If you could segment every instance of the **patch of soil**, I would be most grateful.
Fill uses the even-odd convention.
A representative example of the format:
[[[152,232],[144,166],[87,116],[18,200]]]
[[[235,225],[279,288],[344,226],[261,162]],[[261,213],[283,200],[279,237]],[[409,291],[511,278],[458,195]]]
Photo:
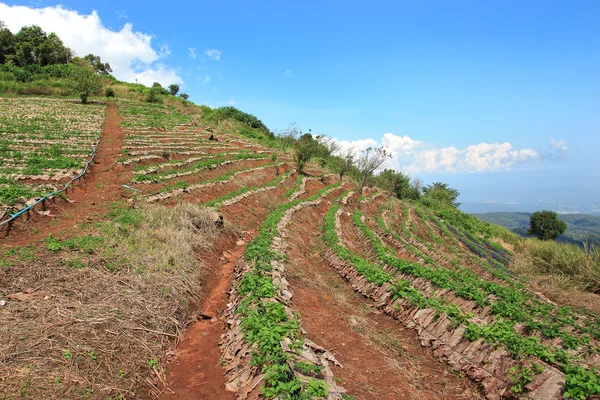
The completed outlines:
[[[26,216],[17,219],[12,226],[9,235],[0,240],[1,245],[27,245],[51,234],[55,235],[75,228],[77,224],[84,222],[90,222],[109,211],[110,203],[124,198],[128,195],[121,186],[123,180],[117,173],[115,165],[123,144],[124,134],[120,127],[121,120],[116,103],[109,103],[106,110],[106,116],[96,153],[95,160],[90,169],[78,183],[67,191],[65,200],[60,198],[47,202],[51,217],[38,215],[37,211],[41,210],[40,204]],[[4,235],[4,229],[0,235]]]
[[[238,258],[244,253],[246,241],[252,239],[253,233],[248,233],[243,240],[236,241],[235,235],[227,235],[219,240],[216,245],[216,251],[199,255],[204,265],[204,273],[203,286],[207,292],[199,308],[199,312],[195,313],[197,321],[188,327],[182,335],[181,341],[177,347],[176,355],[167,366],[167,384],[160,399],[164,400],[173,399],[191,400],[202,399],[231,400],[235,398],[233,394],[225,390],[224,372],[221,366],[218,342],[224,328],[224,311],[227,301],[227,295],[232,279],[232,273]]]
[[[289,229],[289,243],[287,277],[294,292],[293,303],[295,309],[301,313],[303,326],[310,338],[333,353],[343,367],[333,367],[334,374],[342,380],[341,384],[354,396],[361,399],[462,399],[480,397],[475,387],[468,381],[454,375],[434,357],[428,349],[422,348],[415,332],[404,328],[391,318],[381,313],[357,293],[320,259],[320,253],[325,249],[319,234],[323,216],[327,209],[327,202],[323,202],[319,207],[304,209],[295,214]]]

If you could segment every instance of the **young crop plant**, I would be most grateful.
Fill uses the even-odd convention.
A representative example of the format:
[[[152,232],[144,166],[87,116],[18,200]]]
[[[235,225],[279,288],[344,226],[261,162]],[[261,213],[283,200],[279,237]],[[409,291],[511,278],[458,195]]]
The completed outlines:
[[[98,140],[104,118],[105,105],[99,104],[82,105],[66,100],[52,99],[4,98],[0,101],[0,131],[2,135],[0,142],[0,215],[11,206],[21,210],[29,200],[37,199],[63,186],[56,183],[59,179],[71,177],[82,171],[85,164],[91,157],[92,151]],[[19,182],[33,178],[46,183],[23,183]]]
[[[251,268],[243,277],[236,289],[243,298],[236,312],[241,315],[242,331],[250,346],[255,349],[252,354],[252,364],[261,368],[264,375],[263,395],[268,399],[281,398],[307,399],[327,396],[328,390],[324,382],[320,380],[311,380],[304,384],[295,375],[287,360],[294,356],[285,352],[281,346],[281,342],[285,337],[292,341],[291,348],[302,349],[303,339],[299,332],[298,320],[287,315],[283,304],[272,300],[276,293],[276,288],[270,273],[273,267],[272,262],[282,257],[272,250],[273,239],[279,234],[277,227],[286,211],[301,203],[315,200],[328,191],[341,185],[337,183],[326,187],[307,199],[298,199],[282,204],[274,209],[265,219],[260,227],[258,236],[248,244],[244,253],[244,259]],[[295,364],[305,369],[303,364]]]

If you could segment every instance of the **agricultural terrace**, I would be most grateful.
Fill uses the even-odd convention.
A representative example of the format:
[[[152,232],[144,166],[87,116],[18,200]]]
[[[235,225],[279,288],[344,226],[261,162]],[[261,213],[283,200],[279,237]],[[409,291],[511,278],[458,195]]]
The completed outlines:
[[[83,170],[85,163],[89,160],[100,135],[105,112],[105,104],[93,104],[83,105],[73,100],[20,98],[2,98],[0,102],[0,215],[8,214],[8,210],[18,210],[33,200],[63,187],[66,182]]]
[[[275,178],[272,157],[273,151],[251,141],[243,139],[238,135],[194,121],[187,115],[175,109],[153,104],[120,101],[120,112],[123,117],[122,127],[126,135],[118,163],[128,170],[127,184],[141,192],[144,199],[149,202],[182,198],[195,202],[214,201],[219,195],[236,194],[266,184]]]
[[[493,396],[508,393],[526,393],[531,398],[556,398],[560,395],[582,399],[599,392],[598,381],[600,325],[597,316],[553,303],[540,294],[532,292],[521,279],[508,270],[512,254],[509,250],[477,233],[453,225],[416,205],[382,197],[363,198],[356,207],[332,207],[324,219],[325,240],[330,248],[325,255],[329,263],[359,291],[375,300],[382,310],[404,323],[416,327],[423,341],[435,347],[438,355],[482,384],[486,393]]]
[[[354,183],[311,164],[306,175],[298,174],[289,154],[281,154],[230,121],[207,121],[202,109],[118,100],[118,113],[110,107],[106,125],[117,129],[113,158],[97,171],[112,185],[107,198],[96,196],[94,201],[107,203],[108,214],[80,225],[75,232],[46,237],[40,246],[14,247],[0,254],[0,298],[9,300],[0,309],[0,382],[9,398],[187,398],[191,392],[199,398],[324,398],[332,400],[398,398],[456,399],[521,397],[541,400],[572,398],[581,400],[600,394],[600,317],[590,311],[553,303],[512,271],[516,238],[488,225],[474,223],[458,211],[434,211],[417,202],[397,199],[373,187],[358,193]],[[21,186],[57,183],[78,169],[95,142],[102,120],[103,106],[82,107],[67,101],[1,100],[14,108],[10,115],[3,110],[3,130],[11,140],[3,140],[3,173],[9,183],[23,177]],[[45,158],[37,154],[54,145],[56,153]],[[40,171],[30,169],[45,160],[55,160]],[[56,160],[73,160],[68,168]],[[38,111],[28,114],[28,103]]]

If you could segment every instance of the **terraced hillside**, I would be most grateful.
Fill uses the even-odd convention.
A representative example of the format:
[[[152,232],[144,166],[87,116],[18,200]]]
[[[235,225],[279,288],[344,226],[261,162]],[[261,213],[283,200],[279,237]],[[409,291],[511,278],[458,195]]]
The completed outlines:
[[[2,246],[0,281],[0,392],[3,398],[113,398],[218,399],[249,398],[410,399],[511,398],[556,399],[564,397],[583,399],[600,393],[598,346],[600,318],[593,314],[554,303],[529,289],[525,281],[511,272],[512,253],[509,245],[447,222],[417,203],[399,200],[372,188],[357,194],[355,185],[313,164],[299,175],[291,158],[243,136],[225,124],[212,125],[186,110],[123,100],[109,106],[97,151],[99,156],[82,182],[61,198],[15,221]],[[15,153],[14,139],[5,144]]]

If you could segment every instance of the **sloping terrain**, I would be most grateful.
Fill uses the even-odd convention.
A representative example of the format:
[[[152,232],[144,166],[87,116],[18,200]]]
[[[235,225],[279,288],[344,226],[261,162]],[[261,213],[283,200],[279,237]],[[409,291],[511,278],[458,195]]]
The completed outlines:
[[[567,231],[556,239],[560,242],[572,243],[581,246],[585,244],[592,245],[596,245],[600,244],[600,216],[581,214],[559,214],[557,218],[567,223]],[[522,236],[526,236],[529,228],[529,220],[532,213],[502,212],[492,212],[490,213],[483,213],[473,214],[477,217],[487,222],[503,226],[512,231]]]
[[[512,251],[488,237],[448,223],[416,203],[399,200],[372,188],[356,194],[356,185],[312,164],[302,176],[287,154],[276,161],[275,151],[220,125],[210,125],[184,111],[153,104],[121,101],[108,107],[97,151],[98,159],[83,180],[61,198],[15,221],[8,236],[2,240],[0,285],[0,398],[96,398],[231,399],[235,398],[438,399],[521,397],[537,399],[584,398],[600,392],[597,372],[600,319],[593,314],[552,303],[510,270]]]

